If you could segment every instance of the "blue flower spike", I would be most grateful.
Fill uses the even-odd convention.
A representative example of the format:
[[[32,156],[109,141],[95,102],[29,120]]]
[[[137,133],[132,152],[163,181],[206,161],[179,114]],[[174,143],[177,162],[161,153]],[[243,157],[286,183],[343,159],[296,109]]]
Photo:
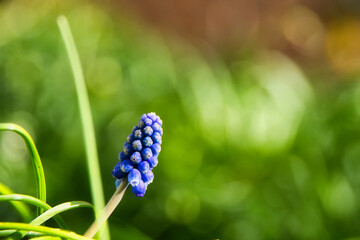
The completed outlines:
[[[154,112],[142,115],[137,125],[133,127],[131,132],[126,139],[124,147],[118,156],[119,160],[112,171],[113,178],[116,178],[115,183],[116,190],[102,212],[84,234],[85,237],[92,238],[106,221],[122,199],[127,188],[131,186],[133,194],[137,197],[143,197],[145,194],[149,184],[153,183],[154,177],[153,169],[158,163],[158,156],[161,150],[161,145],[163,132],[162,125],[162,121]]]
[[[132,192],[138,197],[144,197],[148,185],[153,182],[154,176],[152,169],[158,165],[158,156],[161,150],[162,137],[163,133],[162,124],[162,120],[154,113],[148,113],[141,116],[137,125],[133,127],[131,134],[128,136],[122,152],[119,155],[119,161],[115,166],[111,174],[116,178],[115,185],[117,188],[125,177],[126,177],[132,188]]]

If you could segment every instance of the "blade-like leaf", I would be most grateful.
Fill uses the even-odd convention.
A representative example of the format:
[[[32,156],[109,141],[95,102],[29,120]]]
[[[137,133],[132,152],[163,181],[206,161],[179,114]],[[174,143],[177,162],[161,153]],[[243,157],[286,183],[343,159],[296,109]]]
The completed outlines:
[[[30,210],[28,206],[21,202],[10,201],[13,206],[21,216],[25,222],[30,222],[33,218]],[[4,195],[9,194],[13,194],[13,191],[5,185],[4,184],[0,182],[0,194]]]
[[[77,240],[88,240],[90,239],[72,232],[63,230],[55,228],[53,228],[42,226],[35,226],[28,224],[22,223],[4,222],[0,222],[0,229],[10,229],[19,230],[32,231],[36,232],[45,233],[46,235],[60,237],[68,239]]]
[[[0,195],[0,202],[9,201],[15,201],[29,204],[34,205],[41,209],[46,210],[52,209],[51,206],[44,202],[34,197],[28,195],[18,194],[9,194],[7,195]],[[62,218],[58,215],[56,215],[55,217],[54,215],[54,220],[58,223],[59,227],[63,228],[64,229],[68,229],[67,225],[64,222]]]
[[[38,226],[42,224],[51,218],[62,212],[78,208],[88,207],[93,208],[93,206],[89,203],[82,201],[71,201],[73,202],[68,202],[60,204],[48,210],[42,214],[32,221],[31,220],[30,225]],[[26,235],[27,233],[26,231],[22,231],[18,233],[14,233],[16,234],[16,239],[20,239]]]
[[[41,160],[39,155],[35,144],[29,133],[26,130],[19,126],[15,124],[11,123],[0,123],[0,131],[12,131],[16,133],[21,136],[25,143],[28,149],[33,165],[35,171],[37,188],[37,197],[44,202],[46,202],[46,188],[45,177]],[[43,211],[40,207],[37,210],[37,215],[40,215]]]
[[[32,240],[61,240],[61,239],[60,237],[46,236],[42,236],[40,237],[36,237],[30,239]]]
[[[80,58],[73,38],[69,24],[65,16],[59,16],[57,21],[68,55],[74,78],[80,112],[82,126],[87,158],[87,163],[91,189],[93,202],[95,207],[96,213],[98,213],[104,208],[105,204],[102,183],[98,158],[96,140],[91,111],[83,71],[81,65]],[[110,235],[108,226],[105,222],[104,227],[105,232],[104,232],[103,240],[110,240]]]

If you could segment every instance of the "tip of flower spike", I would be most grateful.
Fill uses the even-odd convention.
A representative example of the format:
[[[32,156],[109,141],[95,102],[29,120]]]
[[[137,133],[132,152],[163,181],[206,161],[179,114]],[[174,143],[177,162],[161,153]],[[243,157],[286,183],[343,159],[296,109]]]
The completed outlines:
[[[157,115],[153,112],[150,113],[149,114],[148,112],[147,117],[153,121],[154,123],[157,119]]]

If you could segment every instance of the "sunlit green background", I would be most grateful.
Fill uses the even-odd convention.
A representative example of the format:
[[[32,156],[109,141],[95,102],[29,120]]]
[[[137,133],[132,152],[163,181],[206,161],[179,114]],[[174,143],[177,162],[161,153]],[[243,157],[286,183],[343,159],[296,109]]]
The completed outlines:
[[[198,36],[191,32],[172,33],[146,18],[137,17],[133,6],[127,10],[126,2],[62,1],[9,0],[0,2],[0,122],[14,122],[28,130],[34,139],[42,159],[47,183],[48,203],[54,205],[73,200],[91,201],[84,149],[79,112],[71,70],[56,22],[57,15],[64,14],[68,17],[80,55],[85,74],[95,126],[105,196],[108,200],[115,189],[111,172],[127,136],[142,114],[155,111],[164,121],[163,149],[155,172],[155,182],[150,185],[144,198],[136,198],[129,191],[110,219],[110,228],[113,239],[321,239],[346,239],[360,236],[360,88],[359,81],[360,59],[360,35],[359,2],[346,1],[349,12],[335,4],[322,8],[315,4],[309,5],[296,1],[259,12],[258,18],[230,19],[230,28],[243,30],[239,35],[221,31],[221,14],[216,15],[217,4],[209,7],[211,14],[220,17],[207,19],[211,33]],[[20,137],[10,132],[0,132],[0,181],[12,188],[15,192],[35,195],[35,179],[28,153]],[[82,234],[93,221],[91,210],[83,209],[65,213],[63,218],[75,232]],[[6,203],[0,203],[0,221],[21,221],[20,216]],[[161,20],[167,22],[166,13]],[[337,9],[339,14],[330,14]],[[242,11],[247,11],[245,3]]]

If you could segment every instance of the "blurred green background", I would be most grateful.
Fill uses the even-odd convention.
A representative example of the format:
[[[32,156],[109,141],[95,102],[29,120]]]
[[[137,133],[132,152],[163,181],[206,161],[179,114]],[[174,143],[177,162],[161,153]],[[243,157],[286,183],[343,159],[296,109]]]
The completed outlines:
[[[48,204],[54,205],[73,200],[91,201],[79,112],[71,70],[56,22],[57,15],[64,14],[68,17],[83,66],[95,125],[105,198],[109,199],[115,189],[111,172],[127,136],[142,114],[154,110],[164,121],[163,144],[155,177],[144,198],[136,198],[129,192],[109,220],[113,239],[344,239],[360,237],[360,140],[360,87],[359,83],[360,57],[360,3],[356,1],[274,1],[270,3],[249,0],[209,1],[73,1],[8,0],[0,2],[0,122],[14,122],[28,130],[34,139],[43,162],[47,184]],[[26,148],[20,137],[10,132],[0,132],[0,180],[18,193],[35,195],[35,178]],[[63,214],[64,219],[75,232],[82,234],[92,222],[93,216],[90,210],[84,209]],[[6,203],[0,203],[0,221],[21,221],[20,216]]]

